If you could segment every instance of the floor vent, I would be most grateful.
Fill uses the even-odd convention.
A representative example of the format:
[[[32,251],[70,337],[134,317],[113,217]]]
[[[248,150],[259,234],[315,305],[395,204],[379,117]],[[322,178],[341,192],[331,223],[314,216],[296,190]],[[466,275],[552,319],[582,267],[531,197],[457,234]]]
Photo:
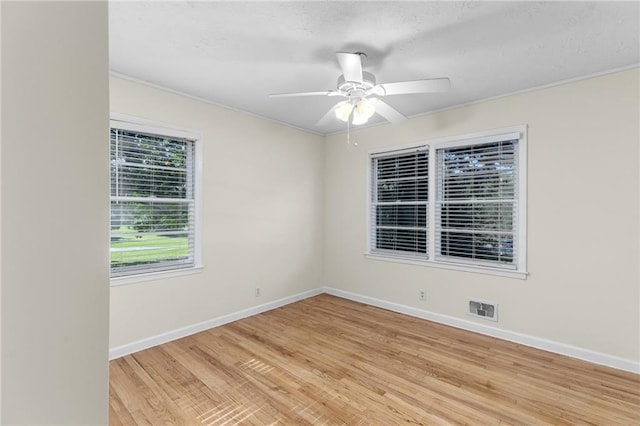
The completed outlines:
[[[498,307],[497,303],[482,301],[468,300],[468,314],[474,316],[495,321],[497,321]]]

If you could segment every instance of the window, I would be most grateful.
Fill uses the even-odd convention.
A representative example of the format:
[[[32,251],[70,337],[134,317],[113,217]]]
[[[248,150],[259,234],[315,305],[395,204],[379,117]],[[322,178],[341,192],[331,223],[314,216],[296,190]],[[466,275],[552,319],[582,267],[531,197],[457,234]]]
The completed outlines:
[[[425,150],[414,149],[406,152],[373,156],[373,168],[376,172],[372,207],[375,219],[375,248],[390,255],[398,253],[408,256],[413,254],[426,255],[427,251],[427,226],[429,153]]]
[[[369,221],[370,225],[368,255],[389,260],[416,262],[449,268],[492,272],[502,275],[523,277],[526,272],[525,198],[526,186],[526,149],[525,126],[433,141],[428,144],[400,150],[375,152],[370,155],[371,176]]]
[[[112,278],[139,276],[144,274],[191,269],[199,266],[198,234],[196,230],[198,224],[197,215],[198,208],[196,164],[198,137],[193,134],[132,122],[112,120],[110,132],[110,160],[111,194],[110,227],[111,231],[110,256]]]

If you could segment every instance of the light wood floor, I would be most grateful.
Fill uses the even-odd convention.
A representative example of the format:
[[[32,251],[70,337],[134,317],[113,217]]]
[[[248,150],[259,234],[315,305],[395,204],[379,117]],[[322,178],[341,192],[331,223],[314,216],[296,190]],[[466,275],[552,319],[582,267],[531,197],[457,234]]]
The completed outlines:
[[[111,362],[110,395],[110,424],[194,425],[271,424],[346,424],[350,425],[439,424],[522,424],[526,425],[561,424],[640,425],[640,376],[583,362],[326,295],[312,298],[118,359]]]

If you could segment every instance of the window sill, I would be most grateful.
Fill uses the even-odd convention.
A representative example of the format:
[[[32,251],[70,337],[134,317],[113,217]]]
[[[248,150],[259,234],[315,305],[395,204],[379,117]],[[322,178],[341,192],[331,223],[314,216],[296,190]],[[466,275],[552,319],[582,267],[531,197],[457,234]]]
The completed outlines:
[[[157,280],[166,279],[188,275],[197,274],[202,272],[203,268],[202,265],[190,268],[180,269],[158,272],[142,274],[111,278],[110,281],[110,286],[116,286],[127,285],[141,282]]]
[[[528,272],[502,269],[481,266],[465,265],[446,262],[441,262],[418,259],[414,259],[403,257],[395,257],[376,254],[366,253],[364,257],[374,260],[384,261],[430,267],[477,273],[525,280],[527,278]]]

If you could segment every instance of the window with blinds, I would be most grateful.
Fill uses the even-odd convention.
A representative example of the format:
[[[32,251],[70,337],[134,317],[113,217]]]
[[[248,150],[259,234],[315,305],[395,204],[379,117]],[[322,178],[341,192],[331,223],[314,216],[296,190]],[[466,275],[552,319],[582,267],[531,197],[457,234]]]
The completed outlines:
[[[492,271],[500,275],[522,277],[526,276],[526,150],[526,126],[517,126],[499,130],[436,140],[423,145],[401,150],[370,153],[369,227],[367,255],[377,258],[422,263],[445,268],[479,271]]]
[[[451,148],[437,149],[436,154],[437,161],[436,188],[436,235],[435,244],[436,258],[443,259],[469,260],[506,265],[514,264],[514,241],[517,237],[514,226],[516,222],[517,204],[517,140],[508,140],[496,142]]]
[[[146,132],[121,129],[112,127],[110,133],[110,158],[111,196],[110,227],[111,231],[110,256],[112,278],[195,267],[195,216],[196,212],[195,181],[195,141]]]
[[[371,204],[372,212],[372,234],[373,250],[390,254],[398,253],[416,256],[426,256],[427,252],[428,225],[427,216],[428,203],[429,161],[429,154],[425,147],[420,150],[414,149],[410,152],[403,152],[372,157],[373,187]]]

